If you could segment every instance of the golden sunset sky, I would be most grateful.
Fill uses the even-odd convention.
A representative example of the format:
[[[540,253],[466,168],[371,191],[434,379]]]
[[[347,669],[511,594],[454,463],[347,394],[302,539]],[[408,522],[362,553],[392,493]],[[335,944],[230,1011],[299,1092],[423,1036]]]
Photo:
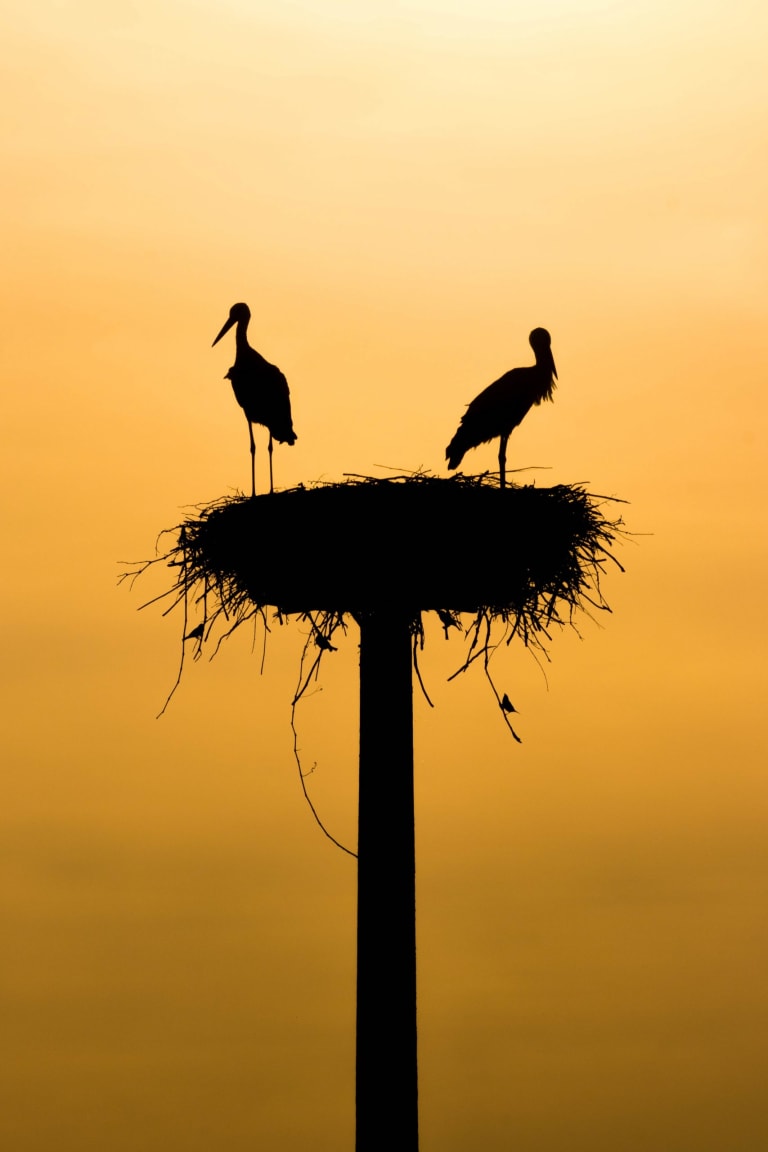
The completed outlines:
[[[543,666],[521,647],[496,653],[495,680],[514,700],[522,746],[511,741],[480,669],[448,683],[466,648],[430,623],[420,667],[435,709],[415,693],[421,1137],[425,1152],[754,1152],[768,1146],[765,1075],[768,1052],[768,770],[765,681],[768,106],[768,8],[756,0],[404,1],[7,0],[0,10],[3,51],[3,661],[3,1060],[0,1143],[14,1152],[335,1151],[353,1148],[356,864],[322,837],[300,793],[289,721],[303,630],[273,625],[261,674],[263,632],[240,631],[209,661],[189,662],[167,713],[156,719],[177,674],[182,619],[138,606],[169,584],[167,569],[118,588],[119,563],[152,557],[157,536],[201,504],[249,488],[248,430],[224,375],[235,354],[232,335],[210,347],[235,300],[252,307],[251,342],[289,378],[298,443],[274,451],[278,486],[423,469],[444,476],[444,451],[468,400],[508,368],[530,362],[529,329],[548,327],[560,378],[554,404],[535,409],[510,441],[509,466],[539,485],[569,481],[629,502],[619,508],[631,533],[602,586],[613,611],[556,637]],[[355,847],[358,636],[351,628],[296,716],[311,797],[334,836]],[[307,565],[320,564],[354,525],[326,523],[307,542]],[[457,523],[455,550],[504,548]],[[466,457],[465,472],[497,467],[491,444]],[[259,428],[259,488],[266,484],[265,430]]]

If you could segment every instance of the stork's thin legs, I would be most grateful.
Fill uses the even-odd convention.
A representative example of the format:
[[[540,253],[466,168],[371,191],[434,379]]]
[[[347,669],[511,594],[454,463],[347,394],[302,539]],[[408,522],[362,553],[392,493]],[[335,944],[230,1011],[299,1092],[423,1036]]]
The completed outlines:
[[[270,493],[273,493],[273,477],[272,464],[273,442],[273,437],[271,431],[268,444],[269,464],[270,488]]]
[[[252,424],[250,420],[248,422],[250,441],[251,467],[252,481],[252,497],[255,497],[256,493],[255,488],[255,443]]]
[[[508,439],[508,436],[500,436],[499,463],[500,488],[505,488],[506,478],[506,451]]]

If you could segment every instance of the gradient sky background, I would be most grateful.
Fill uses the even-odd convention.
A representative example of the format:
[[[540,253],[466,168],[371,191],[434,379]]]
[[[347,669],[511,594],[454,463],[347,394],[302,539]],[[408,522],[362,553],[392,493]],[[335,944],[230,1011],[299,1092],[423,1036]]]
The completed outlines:
[[[3,645],[4,1061],[0,1137],[13,1152],[245,1149],[327,1152],[353,1147],[355,865],[319,833],[299,792],[289,721],[303,635],[295,625],[271,632],[260,677],[261,634],[232,637],[213,662],[191,663],[165,716],[155,719],[177,673],[181,619],[136,607],[165,584],[162,570],[131,592],[117,587],[118,561],[142,559],[191,506],[248,488],[248,435],[226,380],[234,341],[209,347],[234,300],[252,306],[251,342],[288,375],[299,442],[275,453],[278,485],[421,468],[444,474],[444,448],[469,398],[509,367],[529,362],[528,330],[548,326],[561,378],[554,405],[535,410],[511,440],[510,467],[539,466],[536,483],[577,482],[627,500],[626,575],[610,572],[603,588],[615,613],[555,639],[545,675],[525,650],[500,653],[495,676],[517,705],[522,746],[512,743],[480,672],[446,683],[465,650],[431,626],[421,666],[435,709],[416,696],[421,1134],[424,1151],[751,1152],[768,1144],[764,1086],[768,1005],[765,668],[768,101],[766,5],[739,0],[473,2],[125,0],[2,4],[3,76]],[[335,836],[355,845],[357,640],[352,630],[297,717],[313,798]],[[306,560],[317,564],[351,525],[322,524]],[[497,546],[457,524],[455,548]],[[495,467],[490,445],[466,458],[468,471]]]

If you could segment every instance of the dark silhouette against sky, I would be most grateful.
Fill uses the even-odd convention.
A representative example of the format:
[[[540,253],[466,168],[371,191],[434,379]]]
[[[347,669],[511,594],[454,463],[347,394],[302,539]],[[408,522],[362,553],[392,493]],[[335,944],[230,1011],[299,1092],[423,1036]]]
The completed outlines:
[[[264,425],[269,430],[269,456],[270,492],[274,491],[272,463],[273,439],[292,446],[297,439],[292,423],[289,388],[284,374],[248,344],[247,331],[251,315],[246,303],[236,303],[231,307],[229,317],[213,342],[213,346],[235,325],[236,358],[225,377],[231,381],[235,396],[247,419],[250,439],[252,496],[255,496],[255,442],[253,432],[253,423]]]
[[[454,627],[470,638],[464,671],[484,652],[486,675],[506,725],[520,744],[506,714],[516,711],[507,694],[497,690],[487,667],[488,652],[504,637],[538,649],[556,626],[569,623],[581,601],[603,607],[600,578],[620,523],[604,520],[596,500],[578,486],[511,486],[502,493],[490,477],[441,478],[418,475],[390,479],[348,478],[343,483],[291,488],[257,499],[230,498],[196,510],[178,529],[177,544],[160,562],[175,573],[174,602],[184,606],[184,640],[196,637],[199,649],[222,625],[227,636],[241,623],[276,612],[285,621],[292,617],[309,626],[304,653],[312,652],[310,673],[301,672],[294,707],[316,676],[322,653],[337,650],[331,639],[354,621],[360,634],[356,1054],[356,1152],[376,1152],[382,1147],[419,1152],[413,712],[413,680],[417,647],[424,642],[423,615],[435,611],[445,632]],[[471,522],[479,539],[491,538],[501,521],[511,545],[486,556],[468,548],[455,558],[453,525]],[[306,563],[306,544],[320,524],[355,524],[355,531],[339,535],[318,565]],[[192,604],[205,618],[190,631],[187,610]],[[475,624],[461,625],[460,615],[474,612]],[[278,548],[263,549],[263,540],[280,540]],[[359,562],[375,555],[377,563]]]
[[[499,455],[500,485],[505,487],[506,457],[507,443],[512,430],[519,425],[532,406],[553,398],[557,373],[551,349],[550,333],[545,328],[536,328],[530,333],[529,340],[535,354],[535,365],[510,370],[480,393],[469,405],[457,431],[446,450],[449,470],[457,468],[468,450],[500,437]]]

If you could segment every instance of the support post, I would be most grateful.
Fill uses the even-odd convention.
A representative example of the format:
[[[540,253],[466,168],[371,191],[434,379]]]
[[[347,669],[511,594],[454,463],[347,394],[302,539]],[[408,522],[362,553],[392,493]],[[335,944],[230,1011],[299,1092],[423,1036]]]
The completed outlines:
[[[360,724],[357,972],[356,1087],[356,1152],[379,1152],[383,1148],[406,1152],[418,1152],[415,908],[415,848],[413,770],[413,726],[410,616],[404,611],[380,610],[360,616]]]

